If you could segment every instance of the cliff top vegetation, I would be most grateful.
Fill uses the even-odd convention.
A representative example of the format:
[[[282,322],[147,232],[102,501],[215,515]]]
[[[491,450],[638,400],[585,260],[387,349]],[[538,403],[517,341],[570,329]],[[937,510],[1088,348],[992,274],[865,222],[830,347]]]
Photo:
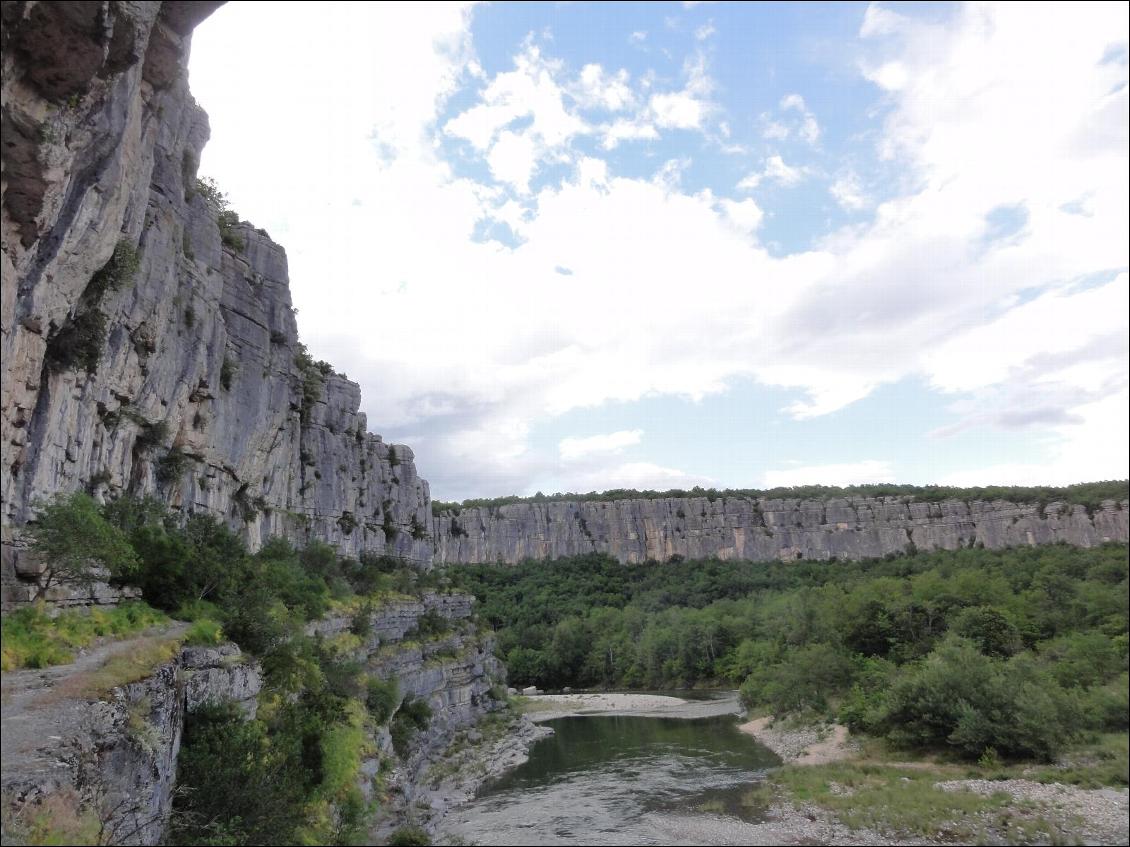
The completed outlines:
[[[670,489],[665,491],[625,489],[610,489],[602,492],[538,494],[523,497],[515,495],[492,498],[472,498],[460,502],[432,501],[433,514],[439,515],[446,511],[524,503],[613,501],[632,499],[652,499],[704,497],[711,501],[721,498],[753,498],[823,500],[853,497],[893,497],[910,498],[919,502],[939,502],[947,500],[982,501],[1004,500],[1027,503],[1048,503],[1058,501],[1098,508],[1104,500],[1124,501],[1130,496],[1130,480],[1125,479],[1080,483],[1067,486],[1009,486],[963,487],[931,485],[922,486],[881,483],[853,485],[844,487],[816,485],[757,489],[723,489],[696,487],[689,489]]]

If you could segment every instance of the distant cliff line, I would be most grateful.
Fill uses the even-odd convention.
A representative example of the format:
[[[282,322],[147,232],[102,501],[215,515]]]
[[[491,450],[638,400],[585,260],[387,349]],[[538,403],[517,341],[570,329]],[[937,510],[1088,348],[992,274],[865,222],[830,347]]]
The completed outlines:
[[[1090,484],[1063,489],[1036,489],[1062,499],[1019,502],[1003,499],[945,499],[927,502],[914,495],[829,497],[821,499],[774,498],[716,493],[710,496],[528,501],[443,510],[433,517],[436,564],[516,563],[526,559],[548,559],[592,553],[606,553],[625,563],[716,557],[725,560],[868,559],[932,549],[956,549],[979,546],[991,549],[1062,542],[1081,547],[1129,540],[1130,499],[1125,496],[1126,482]],[[1106,490],[1123,496],[1094,499]],[[1065,493],[1084,502],[1068,502]]]

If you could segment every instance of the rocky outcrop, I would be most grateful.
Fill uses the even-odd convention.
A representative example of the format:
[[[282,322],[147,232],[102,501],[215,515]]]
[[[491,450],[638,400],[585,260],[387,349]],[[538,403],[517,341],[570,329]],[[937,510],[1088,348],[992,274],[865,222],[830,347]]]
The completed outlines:
[[[56,666],[44,671],[24,670],[5,674],[3,796],[18,818],[20,808],[31,808],[52,798],[69,797],[102,827],[101,844],[160,844],[172,806],[177,764],[185,715],[207,704],[233,703],[251,716],[263,681],[258,664],[247,660],[235,645],[175,649],[180,627],[166,637],[173,638],[173,659],[157,666],[140,680],[116,686],[106,693],[88,691],[100,663],[132,646],[135,642],[110,643],[84,656],[71,665]]]
[[[516,562],[526,559],[547,559],[598,552],[608,554],[625,563],[715,557],[726,560],[863,559],[922,550],[983,546],[990,549],[1061,542],[1087,548],[1108,541],[1127,542],[1130,503],[1109,501],[1093,512],[1081,505],[967,501],[915,502],[909,498],[854,498],[819,500],[780,500],[739,497],[705,497],[569,502],[522,503],[443,512],[434,519],[435,560],[446,564]]]
[[[432,713],[426,727],[414,735],[406,756],[394,750],[388,726],[380,728],[375,736],[375,754],[363,764],[360,787],[367,800],[374,800],[374,778],[382,771],[381,762],[392,764],[382,780],[383,790],[373,836],[381,839],[405,821],[433,820],[431,815],[422,815],[421,803],[438,814],[440,805],[433,789],[433,767],[444,758],[454,739],[472,734],[483,717],[504,710],[505,668],[493,653],[493,638],[478,631],[473,621],[474,597],[463,594],[425,592],[421,598],[390,599],[368,613],[366,623],[359,627],[356,613],[331,615],[307,626],[307,632],[341,645],[359,630],[365,633],[350,653],[370,677],[396,681],[401,705],[408,700],[424,701]],[[529,726],[528,721],[515,715],[512,743],[494,764],[496,770],[521,760],[527,747],[543,735]],[[420,633],[421,621],[426,616],[432,620],[429,631]],[[445,621],[441,629],[435,626],[437,617]]]
[[[218,4],[209,2],[4,2],[3,7],[3,174],[0,434],[4,445],[0,476],[5,575],[10,581],[19,556],[16,528],[33,516],[36,501],[83,488],[103,498],[125,492],[157,496],[177,510],[211,512],[239,529],[254,548],[270,535],[334,543],[343,553],[384,552],[426,564],[432,558],[428,486],[415,472],[412,451],[368,433],[357,384],[305,355],[298,341],[284,249],[247,223],[232,224],[221,239],[216,206],[198,189],[196,167],[209,130],[206,116],[189,94],[185,71],[190,29]]]

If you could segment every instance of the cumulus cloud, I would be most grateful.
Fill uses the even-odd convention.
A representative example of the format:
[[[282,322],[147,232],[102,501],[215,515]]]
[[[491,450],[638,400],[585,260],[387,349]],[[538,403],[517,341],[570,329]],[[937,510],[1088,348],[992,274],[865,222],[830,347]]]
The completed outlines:
[[[561,459],[565,461],[571,461],[599,454],[619,453],[626,447],[639,444],[643,435],[643,430],[626,430],[585,437],[567,437],[559,442],[559,454]]]
[[[572,70],[533,44],[521,48],[510,69],[490,77],[475,60],[469,9],[460,5],[395,8],[325,3],[316,21],[281,7],[268,19],[234,3],[203,24],[194,39],[192,87],[212,116],[213,142],[205,151],[204,172],[217,176],[240,212],[286,244],[302,331],[313,350],[359,379],[371,424],[390,437],[411,437],[423,473],[441,498],[529,491],[534,481],[560,474],[561,457],[529,446],[533,426],[569,410],[654,396],[702,398],[746,377],[792,392],[783,413],[800,419],[829,414],[892,382],[917,377],[952,399],[962,426],[1040,427],[1049,440],[1028,472],[1109,478],[1126,474],[1126,276],[1128,196],[1126,64],[1101,61],[1113,33],[1126,31],[1125,6],[963,7],[944,22],[921,23],[872,6],[864,21],[865,75],[883,104],[874,152],[894,160],[905,179],[864,221],[828,234],[812,250],[772,256],[751,235],[771,208],[686,187],[678,178],[687,149],[663,150],[644,176],[619,173],[593,150],[710,126],[720,109],[703,60],[694,55],[673,87],[603,68]],[[710,482],[668,461],[642,461],[591,469],[578,459],[568,485],[579,488],[691,486]],[[817,465],[769,470],[763,485],[817,467],[815,482],[875,481],[891,468],[884,462]],[[986,241],[986,219],[994,208],[1022,206],[1028,217],[1014,236]],[[756,176],[784,185],[808,174],[772,155]],[[788,96],[774,119],[802,132],[808,103]],[[319,40],[335,48],[323,61],[308,64],[280,61]],[[841,205],[866,202],[845,172],[829,190]],[[231,89],[233,75],[260,93],[252,101]],[[292,120],[298,102],[308,119]]]
[[[874,483],[888,483],[897,481],[889,461],[875,460],[865,460],[860,462],[802,466],[766,471],[761,481],[762,486],[766,488],[813,485],[845,486]]]

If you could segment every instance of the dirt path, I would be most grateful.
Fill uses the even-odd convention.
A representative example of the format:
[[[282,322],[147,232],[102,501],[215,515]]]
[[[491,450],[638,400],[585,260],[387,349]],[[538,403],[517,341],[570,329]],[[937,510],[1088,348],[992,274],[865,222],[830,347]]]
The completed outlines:
[[[96,642],[83,650],[72,663],[41,669],[28,669],[3,673],[0,677],[0,726],[2,730],[2,751],[0,757],[5,793],[9,786],[42,785],[46,788],[61,785],[69,780],[71,764],[67,759],[68,742],[81,729],[95,704],[83,692],[83,678],[99,669],[114,657],[127,655],[147,642],[176,638],[188,628],[189,624],[178,622],[162,627],[155,627],[131,638]]]

